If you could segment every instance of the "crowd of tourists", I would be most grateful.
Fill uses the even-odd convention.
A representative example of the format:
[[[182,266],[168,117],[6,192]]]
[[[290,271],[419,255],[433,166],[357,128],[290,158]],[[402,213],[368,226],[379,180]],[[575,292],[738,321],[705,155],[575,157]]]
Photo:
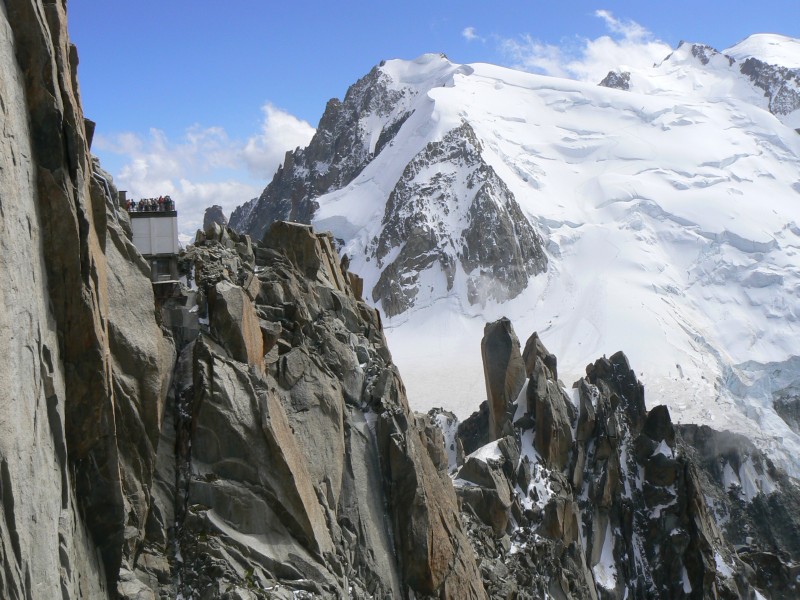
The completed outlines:
[[[128,200],[126,204],[126,209],[130,212],[156,212],[175,211],[175,204],[169,195],[166,196],[160,196],[157,198],[143,198],[137,201],[132,199]]]

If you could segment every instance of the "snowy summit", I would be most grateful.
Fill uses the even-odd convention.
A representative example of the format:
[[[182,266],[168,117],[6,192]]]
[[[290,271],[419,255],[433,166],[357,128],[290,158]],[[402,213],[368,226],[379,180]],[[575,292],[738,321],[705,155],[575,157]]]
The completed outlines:
[[[485,397],[479,347],[484,323],[507,315],[523,337],[536,330],[549,348],[564,360],[558,371],[568,387],[598,355],[624,350],[647,389],[649,404],[666,403],[676,421],[704,423],[750,436],[793,474],[800,475],[800,437],[782,417],[781,401],[800,385],[800,134],[800,40],[759,33],[722,52],[700,44],[683,43],[656,66],[633,70],[613,64],[601,85],[530,74],[487,64],[458,65],[437,54],[382,63],[351,87],[343,101],[331,101],[309,147],[292,152],[263,195],[235,212],[230,225],[259,237],[270,222],[279,218],[310,222],[340,239],[354,271],[365,277],[365,296],[383,310],[392,351],[416,409],[444,406],[464,419]]]

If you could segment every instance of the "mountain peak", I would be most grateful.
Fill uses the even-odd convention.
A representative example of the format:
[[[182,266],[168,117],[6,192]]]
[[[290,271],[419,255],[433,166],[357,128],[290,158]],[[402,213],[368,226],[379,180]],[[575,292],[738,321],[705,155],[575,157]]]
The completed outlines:
[[[800,69],[800,39],[790,37],[777,34],[760,33],[749,36],[743,40],[723,51],[740,62],[744,62],[748,58],[755,58],[768,64],[775,65],[791,69]]]
[[[659,66],[673,66],[689,64],[696,65],[699,61],[699,64],[705,66],[710,65],[714,67],[718,66],[723,67],[728,67],[735,61],[730,57],[708,45],[699,43],[693,43],[681,41],[675,51],[666,57]]]
[[[470,71],[469,67],[453,63],[442,53],[425,53],[412,60],[397,59],[382,61],[378,68],[394,82],[395,86],[403,88],[410,88],[418,91],[452,83],[453,76],[457,73],[466,73]]]
[[[436,403],[460,416],[483,397],[480,369],[463,351],[478,344],[481,323],[504,315],[546,334],[557,351],[578,347],[573,363],[562,366],[566,382],[580,376],[587,361],[610,350],[626,348],[656,398],[681,422],[708,422],[747,435],[783,437],[770,456],[793,473],[800,473],[800,435],[770,407],[765,413],[747,409],[777,390],[767,377],[774,365],[800,379],[800,371],[790,360],[798,354],[798,297],[783,291],[800,289],[795,253],[800,139],[794,129],[800,110],[794,71],[750,58],[741,62],[704,44],[684,43],[658,67],[618,74],[617,88],[629,83],[629,92],[484,64],[458,65],[437,54],[384,62],[351,87],[343,101],[330,104],[309,147],[294,152],[255,206],[241,211],[256,227],[232,216],[231,225],[258,237],[271,219],[300,220],[332,232],[364,281],[365,296],[383,309],[398,365],[406,378],[412,404],[426,410]],[[742,382],[764,380],[752,389]]]

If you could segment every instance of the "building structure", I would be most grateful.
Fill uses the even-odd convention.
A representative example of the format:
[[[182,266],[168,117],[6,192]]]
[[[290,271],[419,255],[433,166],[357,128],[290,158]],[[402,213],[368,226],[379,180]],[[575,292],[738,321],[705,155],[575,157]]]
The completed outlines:
[[[177,257],[180,250],[178,238],[177,215],[177,210],[131,210],[129,214],[130,218],[134,244],[151,266],[151,280],[154,284],[177,283],[178,277]]]

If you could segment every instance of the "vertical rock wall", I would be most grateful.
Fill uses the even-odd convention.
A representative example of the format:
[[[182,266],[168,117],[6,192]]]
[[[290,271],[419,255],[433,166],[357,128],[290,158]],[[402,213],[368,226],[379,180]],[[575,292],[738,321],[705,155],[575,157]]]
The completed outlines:
[[[97,561],[76,503],[69,475],[65,431],[66,374],[62,358],[58,325],[50,298],[45,248],[48,238],[43,222],[36,166],[33,162],[35,126],[26,97],[26,77],[17,60],[17,47],[9,13],[14,10],[14,3],[5,3],[0,12],[0,109],[3,123],[0,145],[0,314],[0,430],[0,572],[0,594],[3,598],[48,597],[78,597],[78,589],[96,597],[105,595],[103,565]]]
[[[172,361],[172,348],[156,324],[147,267],[126,239],[112,202],[115,192],[90,160],[76,77],[77,53],[68,40],[64,1],[8,0],[0,11],[0,102],[3,126],[0,142],[0,248],[3,258],[0,273],[0,335],[3,360],[0,366],[0,464],[2,469],[0,517],[0,596],[7,598],[101,598],[112,592],[120,569],[133,555],[148,512],[147,492],[154,454],[150,446],[157,435]]]

